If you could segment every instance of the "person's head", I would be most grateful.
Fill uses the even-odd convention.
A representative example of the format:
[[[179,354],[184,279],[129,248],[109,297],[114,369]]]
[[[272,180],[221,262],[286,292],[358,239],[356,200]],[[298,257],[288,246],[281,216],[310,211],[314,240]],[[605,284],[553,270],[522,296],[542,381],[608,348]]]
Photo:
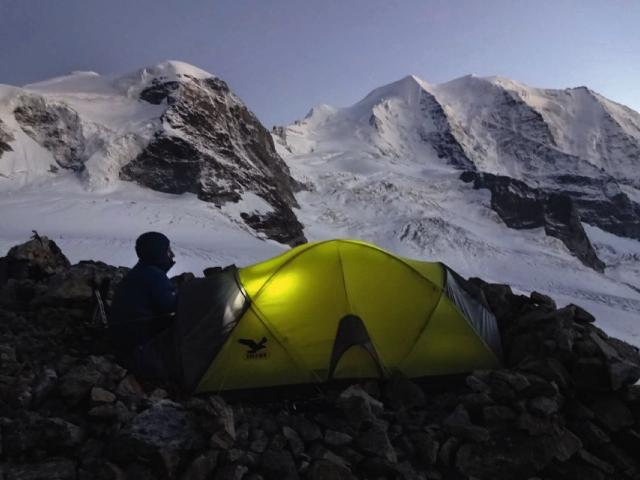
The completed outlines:
[[[173,259],[174,255],[171,249],[169,240],[164,234],[157,232],[147,232],[137,237],[135,248],[137,255],[141,262],[159,267],[167,273],[175,263]]]

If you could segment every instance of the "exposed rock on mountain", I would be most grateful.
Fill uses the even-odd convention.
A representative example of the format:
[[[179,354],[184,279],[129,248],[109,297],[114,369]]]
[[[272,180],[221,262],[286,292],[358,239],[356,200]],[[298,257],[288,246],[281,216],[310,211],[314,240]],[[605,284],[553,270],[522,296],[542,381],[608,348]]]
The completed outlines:
[[[253,229],[266,233],[269,238],[294,245],[305,240],[302,228],[291,208],[298,206],[293,192],[298,186],[290,176],[288,168],[276,152],[270,134],[250,111],[230,91],[225,82],[216,78],[197,78],[186,75],[179,82],[156,80],[139,94],[141,99],[155,104],[166,103],[167,109],[161,117],[163,127],[141,154],[121,170],[121,178],[135,181],[156,190],[172,193],[195,192],[200,199],[222,205],[227,202],[239,202],[247,191],[255,193],[272,207],[271,211],[255,213],[247,212],[241,216]]]
[[[523,182],[508,177],[476,172],[466,172],[461,175],[461,179],[466,182],[473,182],[475,188],[485,188],[491,191],[491,206],[509,227],[519,229],[544,228],[546,233],[563,241],[567,248],[586,265],[600,271],[604,270],[605,265],[598,257],[581,224],[580,218],[571,198],[567,195],[558,193],[546,193],[538,189],[532,188]]]
[[[106,299],[124,271],[95,261],[70,266],[53,241],[41,236],[11,250],[0,264],[25,263],[21,274],[10,273],[0,285],[0,473],[8,480],[51,478],[68,480],[105,479],[307,478],[312,480],[365,478],[506,480],[582,478],[639,479],[640,411],[640,356],[638,349],[601,332],[588,312],[574,305],[557,310],[553,299],[534,292],[531,296],[514,295],[508,286],[470,280],[483,294],[499,322],[505,356],[503,368],[432,382],[414,382],[398,375],[383,381],[364,380],[349,386],[328,385],[321,389],[269,392],[236,398],[206,394],[195,396],[136,378],[114,361],[103,328],[91,320],[91,286],[96,278],[110,279]]]
[[[13,151],[9,144],[11,142],[15,140],[13,136],[7,132],[4,128],[5,128],[4,124],[0,118],[0,158],[4,152],[9,151]]]
[[[556,177],[557,185],[553,190],[559,193],[564,193],[571,196],[582,220],[587,223],[598,226],[604,230],[621,236],[640,240],[640,203],[633,201],[626,192],[625,186],[606,178],[596,179],[578,175]]]
[[[353,106],[340,109],[324,106],[313,110],[306,118],[287,127],[274,130],[287,157],[350,157],[346,171],[354,164],[353,158],[380,157],[394,163],[401,161],[415,165],[446,165],[513,178],[545,192],[567,195],[573,200],[579,219],[615,234],[638,239],[640,184],[636,173],[640,165],[640,114],[608,100],[585,88],[560,90],[538,89],[497,77],[483,78],[468,76],[438,85],[432,85],[414,76],[410,76],[375,90]]]
[[[276,152],[271,135],[221,80],[197,68],[178,62],[166,62],[123,77],[104,77],[88,72],[78,72],[69,76],[19,88],[8,87],[0,89],[0,98],[12,109],[0,114],[7,122],[0,125],[0,151],[18,150],[0,168],[0,174],[9,178],[36,174],[45,175],[59,167],[82,173],[81,177],[91,189],[114,189],[119,177],[165,193],[194,193],[202,200],[221,208],[230,203],[238,205],[227,210],[234,221],[246,224],[264,237],[293,245],[305,240],[303,228],[292,209],[298,207],[294,194],[299,187],[290,175],[287,166]]]
[[[51,152],[59,166],[77,171],[81,171],[87,158],[85,154],[85,141],[82,123],[77,113],[67,105],[49,102],[42,97],[30,95],[25,95],[20,98],[20,104],[14,109],[13,113],[22,130],[41,146]]]

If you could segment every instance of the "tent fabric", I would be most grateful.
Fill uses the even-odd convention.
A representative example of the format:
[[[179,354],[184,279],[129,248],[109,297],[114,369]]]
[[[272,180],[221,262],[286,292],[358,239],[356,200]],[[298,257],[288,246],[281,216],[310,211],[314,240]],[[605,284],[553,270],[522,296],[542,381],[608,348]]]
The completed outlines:
[[[482,298],[478,298],[471,294],[470,289],[465,280],[447,267],[446,270],[446,294],[455,304],[460,311],[468,321],[475,331],[500,359],[502,358],[502,350],[500,336],[496,319],[489,309],[485,306]]]
[[[354,240],[329,240],[301,245],[271,259],[236,270],[229,269],[211,277],[187,283],[181,291],[176,336],[183,384],[198,391],[218,391],[325,382],[335,378],[357,378],[386,376],[398,370],[410,377],[461,373],[480,368],[494,368],[500,363],[500,340],[495,318],[484,304],[465,290],[464,281],[442,264],[399,257],[368,243]]]
[[[187,282],[179,291],[177,314],[178,321],[174,322],[172,334],[175,347],[174,358],[171,364],[175,365],[176,371],[171,374],[186,389],[192,392],[198,384],[241,317],[249,306],[249,301],[243,292],[237,279],[237,269],[233,266],[223,270],[219,270],[204,278],[198,278]]]

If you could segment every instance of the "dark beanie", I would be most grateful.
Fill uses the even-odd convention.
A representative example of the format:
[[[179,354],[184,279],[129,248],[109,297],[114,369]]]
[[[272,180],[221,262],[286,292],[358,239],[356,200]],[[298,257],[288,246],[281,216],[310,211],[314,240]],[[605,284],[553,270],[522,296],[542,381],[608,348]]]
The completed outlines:
[[[169,239],[164,234],[157,232],[147,232],[137,237],[135,248],[138,258],[143,262],[156,265],[164,265],[167,261],[167,253],[170,243]]]

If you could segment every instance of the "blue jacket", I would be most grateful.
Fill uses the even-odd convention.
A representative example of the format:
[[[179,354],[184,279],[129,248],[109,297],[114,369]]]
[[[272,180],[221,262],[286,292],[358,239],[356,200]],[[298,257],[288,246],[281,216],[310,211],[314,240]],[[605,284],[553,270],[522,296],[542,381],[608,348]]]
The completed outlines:
[[[141,260],[127,274],[116,288],[109,315],[109,325],[117,348],[126,349],[145,343],[170,325],[171,321],[170,315],[176,312],[177,298],[175,289],[169,280],[166,273],[172,264],[166,253],[169,247],[169,240],[160,234],[156,234],[161,237],[151,239],[140,247],[140,238],[135,247]]]

